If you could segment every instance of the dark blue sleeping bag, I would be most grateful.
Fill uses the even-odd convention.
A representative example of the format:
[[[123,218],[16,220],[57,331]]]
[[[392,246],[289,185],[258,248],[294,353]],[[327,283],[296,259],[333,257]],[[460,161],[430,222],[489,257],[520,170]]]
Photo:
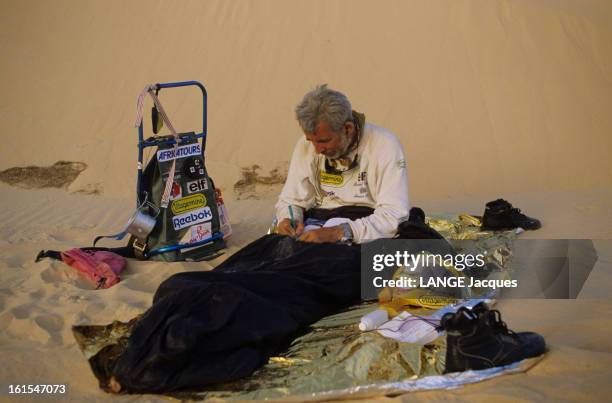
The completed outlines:
[[[136,393],[157,393],[197,389],[208,385],[234,380],[248,375],[267,363],[268,358],[286,347],[295,336],[309,325],[329,314],[360,301],[360,247],[356,245],[302,243],[285,236],[267,235],[246,246],[212,271],[204,272],[185,272],[174,275],[162,283],[155,294],[153,306],[138,320],[128,341],[126,348],[110,370],[125,391]]]

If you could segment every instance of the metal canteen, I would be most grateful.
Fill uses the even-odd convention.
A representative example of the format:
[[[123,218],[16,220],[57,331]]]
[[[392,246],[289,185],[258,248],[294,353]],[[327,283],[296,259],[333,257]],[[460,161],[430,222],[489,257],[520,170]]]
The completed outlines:
[[[136,237],[140,242],[145,242],[147,237],[152,231],[154,227],[156,222],[155,218],[147,214],[139,208],[129,220],[127,226],[127,232]]]

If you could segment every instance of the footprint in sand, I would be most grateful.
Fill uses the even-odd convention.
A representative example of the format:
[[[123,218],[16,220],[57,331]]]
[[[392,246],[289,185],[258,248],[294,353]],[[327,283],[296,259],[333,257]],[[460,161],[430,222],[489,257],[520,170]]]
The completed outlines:
[[[40,275],[42,280],[46,283],[51,283],[64,282],[67,278],[65,274],[63,269],[60,269],[52,266],[42,271]]]
[[[82,276],[73,268],[68,266],[64,267],[56,267],[52,266],[41,272],[40,276],[45,283],[57,283],[62,282],[71,284],[80,289],[91,290],[97,288]]]
[[[11,311],[12,315],[17,319],[26,319],[31,316],[30,315],[32,312],[33,308],[33,304],[25,304],[13,308]]]
[[[7,265],[8,267],[13,268],[22,268],[28,262],[24,262],[24,260],[22,257],[13,255],[5,255],[7,256],[3,256],[3,260]]]
[[[35,321],[38,326],[46,331],[51,335],[57,332],[61,331],[64,326],[64,321],[62,317],[58,315],[50,314],[43,314],[45,315],[40,315],[35,318]]]
[[[45,297],[46,293],[47,292],[43,289],[39,289],[39,290],[32,292],[29,294],[31,298],[35,300],[39,300]]]

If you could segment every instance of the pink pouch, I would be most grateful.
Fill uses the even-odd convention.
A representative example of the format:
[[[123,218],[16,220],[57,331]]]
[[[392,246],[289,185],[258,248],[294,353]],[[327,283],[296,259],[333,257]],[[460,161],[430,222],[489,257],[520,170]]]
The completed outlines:
[[[61,253],[62,260],[67,264],[77,269],[91,282],[98,288],[108,288],[120,281],[119,275],[126,265],[126,259],[112,252],[104,251],[92,251],[75,248]]]

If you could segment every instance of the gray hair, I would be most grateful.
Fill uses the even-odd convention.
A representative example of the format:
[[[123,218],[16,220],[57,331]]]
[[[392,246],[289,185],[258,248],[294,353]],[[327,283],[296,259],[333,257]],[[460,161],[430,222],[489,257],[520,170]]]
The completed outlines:
[[[332,131],[336,132],[341,130],[344,124],[352,119],[352,110],[351,103],[345,95],[337,91],[327,88],[327,84],[322,84],[306,94],[301,102],[295,109],[297,119],[302,129],[306,133],[314,133],[316,125],[322,122],[326,122]]]

